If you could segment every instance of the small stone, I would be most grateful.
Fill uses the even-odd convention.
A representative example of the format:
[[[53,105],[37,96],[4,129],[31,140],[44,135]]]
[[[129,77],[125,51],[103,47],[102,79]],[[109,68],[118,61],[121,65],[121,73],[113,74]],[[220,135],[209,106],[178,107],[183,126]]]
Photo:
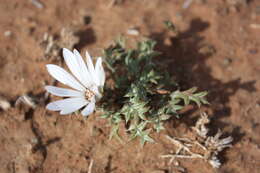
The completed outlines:
[[[223,62],[223,64],[227,66],[231,64],[232,63],[232,59],[230,58],[225,58]]]
[[[258,50],[256,49],[250,49],[249,52],[251,54],[257,54],[258,52]]]
[[[127,33],[128,35],[137,36],[139,35],[139,31],[135,28],[131,28],[127,30]]]
[[[4,110],[4,111],[8,110],[11,106],[10,102],[9,102],[5,99],[1,97],[0,98],[0,108]]]
[[[180,166],[179,162],[176,160],[174,160],[173,164],[176,166]]]
[[[202,55],[206,55],[211,54],[209,55],[216,53],[216,50],[213,45],[207,44],[203,46],[199,49],[199,53],[204,54]]]
[[[36,7],[40,9],[44,8],[44,6],[40,1],[36,0],[31,0],[31,3]]]
[[[9,30],[8,30],[4,32],[4,36],[6,37],[10,37],[12,34],[13,33]]]
[[[32,138],[31,141],[32,144],[37,144],[38,143],[38,139],[36,138]]]
[[[250,27],[253,29],[260,29],[260,24],[252,23],[254,24],[250,24]]]
[[[185,0],[182,6],[183,9],[186,9],[190,7],[193,1],[194,0]]]

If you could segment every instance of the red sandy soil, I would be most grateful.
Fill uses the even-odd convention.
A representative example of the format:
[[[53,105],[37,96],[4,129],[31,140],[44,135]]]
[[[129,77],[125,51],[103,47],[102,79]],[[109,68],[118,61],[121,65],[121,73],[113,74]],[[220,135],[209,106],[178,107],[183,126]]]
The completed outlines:
[[[169,160],[160,158],[160,155],[170,153],[175,146],[165,139],[164,135],[179,136],[185,136],[198,117],[198,113],[183,113],[181,120],[172,120],[166,124],[166,130],[159,134],[152,134],[157,143],[147,144],[142,148],[137,139],[123,144],[116,139],[108,140],[110,129],[105,120],[100,118],[98,114],[92,115],[86,120],[79,116],[61,116],[56,112],[45,111],[45,103],[39,104],[35,109],[14,106],[14,102],[19,96],[29,93],[40,98],[44,95],[44,85],[52,81],[44,66],[48,63],[58,63],[44,58],[44,50],[40,44],[45,32],[56,35],[62,28],[70,26],[77,29],[80,40],[76,47],[83,53],[86,49],[94,56],[101,55],[101,50],[106,47],[121,34],[125,35],[129,28],[138,28],[140,36],[126,36],[134,40],[145,36],[157,40],[157,50],[163,52],[159,58],[161,63],[169,63],[169,70],[184,89],[189,87],[196,86],[201,90],[209,91],[208,101],[212,104],[206,108],[212,120],[209,128],[214,131],[221,128],[226,136],[230,135],[234,137],[233,146],[220,153],[220,159],[223,164],[221,168],[215,170],[207,163],[201,160],[179,160],[179,166],[189,173],[256,173],[260,171],[260,47],[260,0],[196,0],[186,9],[182,8],[183,1],[177,0],[126,0],[114,5],[109,5],[111,1],[105,0],[42,0],[45,8],[39,9],[29,1],[15,0],[0,0],[0,84],[0,95],[7,99],[12,105],[10,109],[0,111],[0,173],[87,173],[91,160],[93,160],[92,173],[163,173],[180,172],[184,170],[168,164]],[[166,20],[170,20],[180,29],[177,36],[167,31],[162,23]],[[10,35],[5,31],[11,31]]]

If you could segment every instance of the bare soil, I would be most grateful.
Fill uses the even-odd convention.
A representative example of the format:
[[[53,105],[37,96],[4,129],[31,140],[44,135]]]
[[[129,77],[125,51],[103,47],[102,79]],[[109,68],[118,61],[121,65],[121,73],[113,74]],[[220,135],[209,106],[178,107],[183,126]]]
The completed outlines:
[[[171,0],[128,0],[122,1],[98,0],[42,0],[43,8],[38,8],[29,0],[25,1],[17,0],[0,0],[0,95],[12,104],[10,109],[0,111],[0,173],[82,173],[89,172],[89,165],[93,160],[92,173],[166,173],[177,172],[200,173],[213,173],[217,172],[230,173],[258,173],[260,168],[260,0],[196,0],[186,9],[182,9],[183,1]],[[190,132],[190,128],[199,116],[199,111],[189,111],[184,113],[179,120],[172,120],[166,124],[166,130],[159,134],[152,133],[156,143],[152,144],[147,144],[142,148],[137,139],[123,144],[116,139],[108,140],[110,129],[105,120],[100,118],[98,114],[91,115],[87,120],[80,116],[61,116],[57,113],[45,110],[46,101],[42,101],[45,94],[44,85],[51,84],[52,80],[44,66],[49,63],[61,63],[60,60],[47,58],[44,52],[45,50],[41,43],[46,32],[52,35],[58,35],[63,28],[72,28],[79,39],[74,46],[83,53],[86,49],[94,56],[101,55],[101,50],[107,47],[120,35],[126,35],[130,40],[134,41],[144,37],[154,38],[158,43],[156,49],[163,54],[156,59],[161,63],[168,64],[169,71],[184,89],[195,86],[202,90],[209,91],[208,99],[211,105],[202,109],[206,110],[212,120],[209,126],[213,133],[219,129],[223,130],[226,136],[230,135],[234,138],[233,147],[221,152],[220,158],[223,165],[218,169],[214,169],[207,163],[202,160],[178,159],[179,166],[169,164],[169,160],[158,157],[163,154],[167,154],[174,150],[174,146],[165,138],[164,134],[181,137]],[[23,105],[15,106],[16,99],[25,94],[31,94],[38,102],[36,109]],[[179,35],[167,31],[162,22],[166,20],[170,20],[179,28]],[[138,28],[139,36],[127,35],[128,28]]]

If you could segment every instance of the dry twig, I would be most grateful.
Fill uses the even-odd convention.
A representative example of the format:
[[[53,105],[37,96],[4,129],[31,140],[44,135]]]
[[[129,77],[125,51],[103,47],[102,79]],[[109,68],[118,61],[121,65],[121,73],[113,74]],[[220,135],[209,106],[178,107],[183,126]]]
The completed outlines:
[[[88,173],[91,173],[92,171],[92,169],[94,161],[95,160],[91,159],[88,169]]]
[[[32,97],[31,97],[27,95],[23,95],[21,96],[16,100],[15,105],[16,106],[20,105],[22,103],[29,106],[30,107],[34,109],[35,109],[37,105]]]
[[[177,148],[175,154],[162,155],[161,157],[164,158],[171,158],[170,163],[176,158],[185,158],[192,159],[196,158],[203,159],[208,162],[211,166],[215,168],[219,168],[221,165],[220,161],[218,160],[217,155],[224,149],[232,146],[231,143],[234,140],[231,136],[224,138],[221,139],[222,133],[219,129],[218,133],[214,135],[216,136],[208,136],[208,132],[209,130],[206,126],[210,121],[207,115],[207,114],[203,113],[200,118],[197,122],[195,126],[195,127],[192,128],[196,134],[197,138],[193,139],[185,138],[175,138],[177,137],[172,138],[168,136],[165,137],[170,140]],[[192,149],[197,148],[201,149],[202,153],[198,153],[198,151]]]

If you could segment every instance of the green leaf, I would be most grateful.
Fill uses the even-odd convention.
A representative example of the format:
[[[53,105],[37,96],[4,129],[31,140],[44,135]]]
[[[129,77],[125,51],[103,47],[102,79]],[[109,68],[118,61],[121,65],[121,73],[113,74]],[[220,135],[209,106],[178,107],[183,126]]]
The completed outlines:
[[[178,31],[176,27],[171,21],[167,20],[165,21],[164,22],[164,23],[168,30],[169,29],[170,31],[177,32]]]
[[[206,98],[207,92],[197,92],[197,88],[193,87],[184,91],[179,90],[180,86],[171,79],[175,77],[165,71],[167,65],[154,61],[156,56],[160,55],[160,53],[154,50],[156,42],[148,39],[137,43],[137,47],[130,49],[126,48],[125,41],[124,39],[120,38],[116,43],[104,50],[104,60],[108,70],[110,70],[108,75],[112,85],[106,85],[103,98],[100,102],[103,109],[101,117],[108,119],[111,126],[111,136],[118,136],[119,124],[124,122],[130,135],[130,139],[140,138],[142,146],[146,142],[155,142],[149,135],[154,131],[159,132],[164,129],[164,122],[174,116],[179,117],[179,112],[187,105],[194,103],[199,107],[203,104],[208,104]],[[168,21],[165,23],[168,28],[172,30],[176,29],[174,25]]]
[[[122,143],[123,142],[119,135],[118,136],[119,124],[118,124],[114,126],[113,126],[110,133],[109,138],[110,141],[113,137],[115,137]]]
[[[148,129],[142,133],[140,137],[141,137],[141,144],[142,146],[146,143],[144,142],[148,142],[153,143],[154,141],[149,135],[149,134],[151,130],[152,129]]]

